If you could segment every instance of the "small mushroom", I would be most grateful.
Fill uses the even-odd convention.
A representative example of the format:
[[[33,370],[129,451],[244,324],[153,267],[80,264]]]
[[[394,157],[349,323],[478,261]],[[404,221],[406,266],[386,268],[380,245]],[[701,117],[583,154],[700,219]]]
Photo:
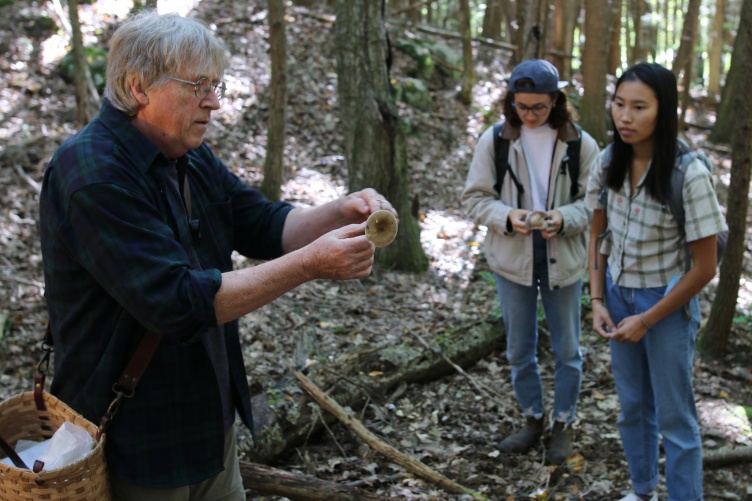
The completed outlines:
[[[526,224],[529,229],[544,229],[545,225],[546,213],[542,211],[534,211],[527,214],[525,221]]]
[[[398,228],[398,222],[395,216],[389,210],[379,210],[372,213],[367,220],[365,234],[368,240],[373,243],[376,247],[383,247],[388,245],[395,239]]]

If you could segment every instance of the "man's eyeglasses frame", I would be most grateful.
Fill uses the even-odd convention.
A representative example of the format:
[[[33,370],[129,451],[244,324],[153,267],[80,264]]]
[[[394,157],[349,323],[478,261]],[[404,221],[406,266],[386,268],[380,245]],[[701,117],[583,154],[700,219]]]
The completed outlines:
[[[226,91],[226,87],[225,83],[221,81],[214,84],[212,84],[210,79],[206,77],[202,77],[198,81],[194,82],[175,77],[171,77],[170,79],[176,81],[194,86],[194,94],[198,99],[202,100],[208,95],[211,90],[213,90],[219,101],[224,97]]]

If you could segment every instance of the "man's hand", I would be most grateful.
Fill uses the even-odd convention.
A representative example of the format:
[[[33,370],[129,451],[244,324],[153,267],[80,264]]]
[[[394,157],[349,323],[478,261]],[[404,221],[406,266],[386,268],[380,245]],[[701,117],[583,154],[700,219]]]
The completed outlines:
[[[365,278],[370,275],[374,261],[374,255],[375,247],[365,238],[365,222],[346,226],[329,232],[320,237],[303,249],[306,257],[303,267],[310,280],[317,279],[344,280]]]
[[[387,199],[371,187],[366,189],[352,193],[341,199],[341,204],[340,209],[345,220],[358,223],[366,220],[370,214],[378,210],[388,210],[393,213],[399,221],[398,213]]]

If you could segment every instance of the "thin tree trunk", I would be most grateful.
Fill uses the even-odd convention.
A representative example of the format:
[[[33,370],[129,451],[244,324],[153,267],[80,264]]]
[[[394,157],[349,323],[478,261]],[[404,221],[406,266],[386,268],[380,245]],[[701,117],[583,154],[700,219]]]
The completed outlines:
[[[285,13],[285,0],[268,0],[268,14],[270,34],[270,46],[271,74],[267,145],[264,167],[264,177],[261,187],[262,193],[271,200],[278,201],[281,195],[281,187],[284,176],[284,146],[286,134],[287,96],[286,30],[284,17]]]
[[[708,98],[715,102],[715,100],[720,93],[720,82],[722,70],[723,32],[723,26],[725,14],[725,0],[716,0],[715,11],[710,36],[710,43],[711,47],[708,61],[709,67],[709,78],[707,88]]]
[[[606,88],[606,80],[608,49],[608,36],[610,7],[602,0],[585,0],[586,17],[585,22],[585,32],[586,38],[582,65],[583,83],[584,92],[582,100],[580,123],[602,146],[607,141]]]
[[[745,250],[746,218],[749,205],[748,192],[752,167],[752,95],[749,91],[724,95],[733,100],[734,118],[734,132],[732,146],[732,162],[730,184],[733,188],[728,191],[727,209],[726,216],[729,229],[729,238],[720,270],[720,278],[710,315],[700,337],[698,349],[712,356],[721,357],[726,353],[738,296],[739,283]],[[747,45],[737,52],[737,45],[734,50],[732,66],[738,73],[736,77],[746,86],[752,79],[752,52]],[[741,39],[752,40],[752,2],[747,1],[743,4],[737,40]]]
[[[747,58],[741,54],[752,52],[752,38],[741,22],[745,13],[751,8],[749,0],[742,3],[742,10],[734,43],[731,64],[722,91],[721,99],[714,128],[709,138],[712,142],[728,143],[732,142],[732,135],[737,126],[738,109],[735,108],[737,99],[740,94],[746,93],[744,86],[748,85],[748,81],[743,80],[736,74],[742,72],[742,65],[735,62]]]
[[[74,74],[75,94],[77,106],[77,114],[79,125],[82,127],[89,122],[88,101],[87,68],[88,69],[82,38],[78,13],[78,0],[69,0],[68,3],[74,61]]]
[[[634,39],[630,56],[632,64],[642,59],[643,52],[642,41],[642,16],[644,9],[644,0],[632,0],[632,6],[631,10],[632,18],[632,28]]]
[[[689,0],[689,2],[682,29],[681,42],[672,66],[672,70],[679,81],[681,72],[686,70],[690,66],[693,56],[693,50],[696,37],[694,36],[695,32],[695,28],[699,15],[701,0]]]
[[[553,22],[553,53],[554,51],[553,64],[559,69],[561,80],[571,81],[572,77],[572,57],[574,46],[574,33],[581,7],[581,0],[555,0],[555,4]]]
[[[690,50],[692,51],[687,59],[682,81],[683,92],[681,106],[681,114],[679,120],[679,130],[683,130],[686,119],[687,110],[691,102],[691,88],[694,64],[694,50]],[[699,21],[699,17],[695,17],[692,25],[691,40],[691,47],[695,47],[696,43],[697,35]],[[688,22],[689,19],[684,21]]]
[[[468,105],[472,103],[472,91],[475,80],[474,67],[474,63],[472,46],[470,10],[469,0],[460,0],[461,16],[461,26],[463,53],[463,69],[462,86],[458,98],[463,104]]]
[[[618,70],[620,70],[622,65],[621,56],[621,34],[622,22],[623,0],[613,0],[612,7],[612,17],[613,21],[610,28],[610,43],[608,61],[608,74],[612,75],[616,75]]]

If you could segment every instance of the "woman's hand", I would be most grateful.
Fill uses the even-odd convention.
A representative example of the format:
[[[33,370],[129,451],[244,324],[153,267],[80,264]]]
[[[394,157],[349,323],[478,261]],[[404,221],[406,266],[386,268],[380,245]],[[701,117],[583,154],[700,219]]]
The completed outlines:
[[[648,327],[643,322],[640,315],[633,315],[623,319],[619,324],[617,329],[612,333],[610,338],[616,341],[624,343],[635,343],[640,341],[648,331]]]
[[[514,209],[509,212],[508,218],[514,231],[524,236],[527,236],[531,234],[531,231],[526,222],[526,218],[530,211],[519,209]]]
[[[616,327],[612,320],[608,311],[602,301],[591,302],[593,317],[593,331],[600,336],[606,339],[611,339],[613,331],[615,331]]]

